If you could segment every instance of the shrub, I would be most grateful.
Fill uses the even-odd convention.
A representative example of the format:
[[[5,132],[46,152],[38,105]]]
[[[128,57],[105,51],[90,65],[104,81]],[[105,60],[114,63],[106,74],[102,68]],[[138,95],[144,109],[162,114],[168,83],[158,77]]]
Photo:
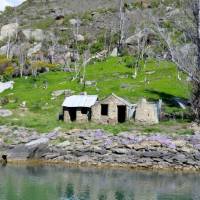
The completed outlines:
[[[12,62],[11,60],[6,58],[6,56],[2,55],[0,55],[0,75],[3,75],[4,79],[5,77],[7,78],[13,75],[14,71],[14,67]]]
[[[9,102],[9,101],[8,97],[4,96],[5,97],[1,97],[0,100],[0,105],[3,105],[1,106],[8,104]]]
[[[42,61],[35,61],[37,62],[33,62],[32,65],[31,65],[34,70],[38,70],[42,69],[47,68],[50,70],[54,70],[58,68],[58,64],[54,64]]]

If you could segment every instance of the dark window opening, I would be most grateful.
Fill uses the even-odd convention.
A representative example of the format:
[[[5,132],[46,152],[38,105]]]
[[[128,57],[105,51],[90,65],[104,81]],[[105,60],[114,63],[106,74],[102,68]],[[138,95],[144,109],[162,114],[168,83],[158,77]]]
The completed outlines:
[[[82,114],[88,114],[88,109],[86,108],[82,108],[81,111]]]
[[[76,108],[70,108],[68,112],[69,112],[71,122],[72,121],[76,121],[77,115],[76,110],[77,112]]]
[[[108,104],[102,104],[101,107],[101,115],[106,116],[108,116]]]
[[[118,122],[120,123],[124,123],[126,120],[126,106],[118,106]]]

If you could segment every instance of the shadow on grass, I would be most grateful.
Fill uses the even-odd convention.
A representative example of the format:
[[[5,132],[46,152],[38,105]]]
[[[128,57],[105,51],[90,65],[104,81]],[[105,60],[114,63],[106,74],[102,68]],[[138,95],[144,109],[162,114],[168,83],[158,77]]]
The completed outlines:
[[[145,90],[145,92],[155,95],[156,95],[160,98],[158,99],[162,99],[162,100],[167,106],[172,107],[179,107],[178,103],[174,100],[177,99],[186,105],[188,105],[188,99],[184,98],[180,98],[180,97],[169,94],[164,92],[160,92],[155,90]],[[152,98],[150,99],[148,100],[156,100]]]

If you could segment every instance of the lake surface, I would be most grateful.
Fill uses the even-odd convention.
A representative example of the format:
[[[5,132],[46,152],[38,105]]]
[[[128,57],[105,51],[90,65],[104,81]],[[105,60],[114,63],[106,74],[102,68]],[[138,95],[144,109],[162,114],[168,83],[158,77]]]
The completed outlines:
[[[101,169],[103,170],[87,169],[72,169],[56,166],[52,167],[48,166],[39,166],[35,167],[25,166],[8,166],[0,168],[0,200],[200,200],[200,174],[186,174],[161,172],[141,171],[111,170]]]

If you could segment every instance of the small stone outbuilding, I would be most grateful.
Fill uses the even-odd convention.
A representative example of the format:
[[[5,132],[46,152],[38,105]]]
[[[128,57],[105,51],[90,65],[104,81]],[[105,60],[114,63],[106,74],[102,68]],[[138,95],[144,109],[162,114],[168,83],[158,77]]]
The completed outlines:
[[[124,99],[114,94],[113,94],[101,101],[97,101],[97,102],[92,108],[92,121],[97,122],[95,123],[109,124],[113,124],[122,123],[132,119],[134,114],[136,105],[130,103]]]
[[[160,100],[159,102],[155,103],[149,102],[145,99],[143,99],[137,104],[135,116],[135,121],[138,122],[150,124],[155,124],[159,123],[160,118],[161,108],[162,101]]]
[[[91,120],[92,116],[92,108],[98,99],[98,96],[96,95],[72,95],[74,96],[66,97],[62,105],[63,109],[63,118],[65,122],[71,122],[75,121],[80,122],[87,122]]]

